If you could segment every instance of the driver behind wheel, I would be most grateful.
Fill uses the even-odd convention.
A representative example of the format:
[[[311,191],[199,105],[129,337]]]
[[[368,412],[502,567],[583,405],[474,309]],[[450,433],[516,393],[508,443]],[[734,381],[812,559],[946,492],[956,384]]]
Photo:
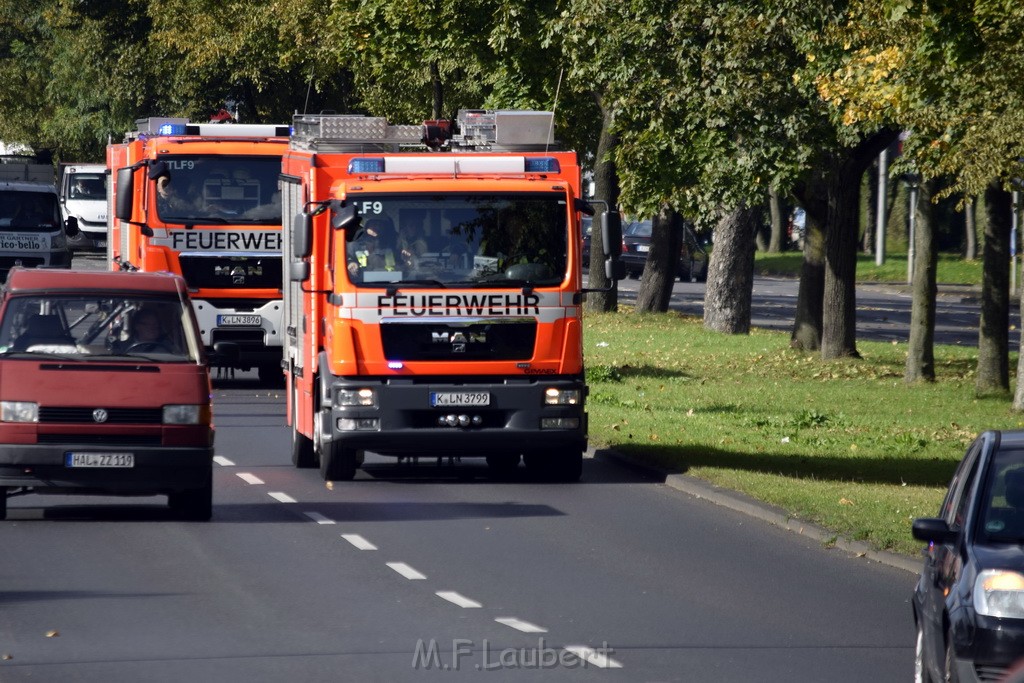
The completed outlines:
[[[130,327],[131,333],[128,340],[121,344],[120,352],[164,352],[171,353],[175,351],[175,345],[163,328],[160,317],[154,310],[144,308],[137,311],[132,318]]]

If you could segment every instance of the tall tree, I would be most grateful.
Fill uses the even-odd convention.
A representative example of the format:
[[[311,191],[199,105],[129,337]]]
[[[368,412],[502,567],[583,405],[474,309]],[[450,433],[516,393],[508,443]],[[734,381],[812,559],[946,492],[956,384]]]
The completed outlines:
[[[985,193],[986,206],[988,218],[984,236],[981,310],[979,328],[978,362],[975,382],[976,392],[980,395],[1009,392],[1009,292],[1011,196],[998,182],[991,182]]]
[[[936,273],[937,265],[937,253],[935,235],[935,212],[933,200],[936,181],[930,180],[920,184],[920,199],[916,208],[919,217],[915,221],[912,280],[912,299],[910,329],[907,358],[904,377],[906,382],[935,381],[934,344],[937,283]]]

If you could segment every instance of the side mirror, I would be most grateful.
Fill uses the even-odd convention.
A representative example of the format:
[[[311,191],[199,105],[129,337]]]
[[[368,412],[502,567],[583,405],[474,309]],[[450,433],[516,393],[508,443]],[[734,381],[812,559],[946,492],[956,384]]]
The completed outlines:
[[[115,215],[118,219],[126,221],[131,220],[132,215],[134,188],[134,169],[131,167],[127,167],[118,169],[116,177],[116,186],[117,194],[115,210]]]
[[[354,237],[355,233],[361,222],[354,205],[341,206],[333,201],[331,207],[333,214],[331,221],[331,226],[336,230],[344,230],[346,234],[345,238],[347,242],[351,242]]]
[[[80,233],[80,229],[77,217],[71,216],[65,220],[64,228],[65,234],[69,237],[76,237]]]
[[[235,342],[225,341],[214,342],[212,354],[209,354],[208,360],[211,365],[232,365],[239,359],[240,355],[239,345]]]
[[[574,201],[575,210],[580,213],[587,216],[595,216],[595,210],[591,203],[581,198],[576,198]]]
[[[306,261],[294,261],[289,264],[289,279],[294,282],[303,282],[309,279],[310,273],[310,264]]]
[[[294,216],[294,228],[292,232],[292,258],[297,259],[308,258],[312,251],[312,216],[304,211]]]
[[[619,281],[625,279],[626,275],[626,264],[617,258],[608,258],[605,262],[605,275],[607,280],[612,281]]]
[[[912,526],[912,534],[915,539],[922,541],[934,543],[938,545],[953,543],[959,535],[958,531],[952,530],[944,520],[940,518],[921,518],[913,521]]]
[[[616,212],[608,211],[601,214],[601,230],[603,250],[606,256],[611,258],[616,259],[621,255],[622,241],[621,215]]]

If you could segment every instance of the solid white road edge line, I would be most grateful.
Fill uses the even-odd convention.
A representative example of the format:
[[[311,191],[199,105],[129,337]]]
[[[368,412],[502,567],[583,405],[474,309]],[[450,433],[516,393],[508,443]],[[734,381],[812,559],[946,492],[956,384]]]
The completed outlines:
[[[547,629],[513,617],[500,617],[495,619],[495,621],[525,633],[546,633]]]
[[[463,608],[481,608],[482,604],[466,597],[454,591],[437,591],[435,594],[443,599]]]
[[[407,564],[400,562],[390,562],[386,565],[404,577],[410,580],[422,580],[427,577]]]
[[[361,550],[377,550],[378,548],[373,544],[360,535],[356,534],[341,534],[341,537],[352,545]]]

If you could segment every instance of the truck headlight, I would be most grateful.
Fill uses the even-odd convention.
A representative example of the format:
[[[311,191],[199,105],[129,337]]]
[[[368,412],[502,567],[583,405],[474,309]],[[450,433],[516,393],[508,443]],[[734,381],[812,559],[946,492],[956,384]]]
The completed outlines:
[[[0,421],[7,422],[16,422],[21,423],[38,422],[38,404],[33,402],[9,401],[0,401]]]
[[[1013,618],[1019,619],[1024,618],[1024,575],[1014,571],[992,570],[986,570],[979,573],[974,585],[974,602],[976,613],[987,616]]]
[[[544,401],[544,405],[578,405],[580,402],[580,391],[577,389],[561,389],[552,387],[545,390]]]
[[[209,406],[205,405],[198,405],[187,404],[183,405],[165,405],[163,408],[163,424],[193,425],[200,424],[209,424],[211,420],[211,415]]]
[[[338,406],[369,406],[371,407],[376,405],[375,392],[372,388],[364,388],[360,389],[341,389],[337,391]]]

